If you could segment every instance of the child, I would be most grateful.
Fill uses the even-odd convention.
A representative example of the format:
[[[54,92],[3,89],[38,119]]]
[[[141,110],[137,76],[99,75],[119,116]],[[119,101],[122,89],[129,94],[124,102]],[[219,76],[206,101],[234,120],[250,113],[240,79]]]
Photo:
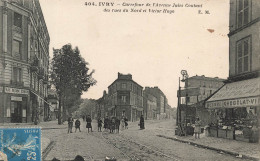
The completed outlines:
[[[75,132],[76,132],[78,128],[80,133],[81,132],[80,128],[80,124],[81,124],[78,118],[75,122]]]
[[[91,130],[91,132],[93,132],[92,129],[92,124],[91,126],[92,118],[91,120],[90,115],[88,115],[86,119],[87,124],[86,127],[87,129],[88,127],[88,134],[89,132],[89,127]]]

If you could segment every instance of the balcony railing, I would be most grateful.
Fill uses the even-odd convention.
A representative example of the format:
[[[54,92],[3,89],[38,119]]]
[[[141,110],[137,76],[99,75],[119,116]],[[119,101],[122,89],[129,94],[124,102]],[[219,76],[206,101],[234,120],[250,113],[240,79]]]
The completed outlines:
[[[10,80],[10,84],[13,85],[17,86],[22,87],[24,86],[24,82],[20,81]]]

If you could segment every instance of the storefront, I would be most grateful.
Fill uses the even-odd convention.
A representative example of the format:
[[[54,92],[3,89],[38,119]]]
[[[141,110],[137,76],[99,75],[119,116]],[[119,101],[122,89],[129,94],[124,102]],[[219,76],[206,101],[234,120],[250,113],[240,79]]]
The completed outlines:
[[[214,137],[218,137],[232,139],[249,142],[258,142],[259,138],[259,134],[260,100],[260,77],[251,79],[235,82],[225,84],[224,86],[209,99],[206,102],[206,107],[210,112],[211,117],[214,118],[209,127],[209,135]]]
[[[0,94],[1,92],[1,117],[4,119],[1,119],[1,122],[6,123],[24,123],[29,121],[29,117],[28,117],[30,110],[29,105],[28,107],[29,97],[29,90],[25,89],[12,88],[8,87],[1,87]]]

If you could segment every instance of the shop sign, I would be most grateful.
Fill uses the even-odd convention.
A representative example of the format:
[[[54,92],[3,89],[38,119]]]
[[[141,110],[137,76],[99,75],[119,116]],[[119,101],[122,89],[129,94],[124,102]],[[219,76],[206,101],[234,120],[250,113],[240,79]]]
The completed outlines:
[[[1,85],[0,87],[0,93],[4,92],[3,91],[3,87]]]
[[[260,104],[260,97],[251,97],[249,98],[243,98],[228,100],[223,100],[211,102],[207,102],[206,105],[207,108],[229,108],[242,107],[259,106]]]
[[[22,97],[19,97],[11,96],[11,101],[22,101]]]
[[[24,94],[29,95],[29,91],[24,89],[19,89],[15,88],[5,87],[5,93],[19,94]]]

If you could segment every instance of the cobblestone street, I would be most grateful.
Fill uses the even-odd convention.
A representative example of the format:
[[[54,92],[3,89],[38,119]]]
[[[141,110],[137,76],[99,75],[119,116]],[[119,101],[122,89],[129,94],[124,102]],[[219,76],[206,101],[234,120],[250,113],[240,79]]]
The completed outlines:
[[[56,125],[45,127],[43,128],[42,133],[43,137],[55,142],[54,146],[48,154],[45,160],[52,160],[54,157],[61,160],[73,160],[76,155],[81,155],[87,160],[103,160],[107,157],[111,158],[114,157],[118,160],[225,160],[243,160],[233,156],[206,149],[200,148],[183,143],[156,136],[161,135],[174,136],[174,120],[157,120],[153,121],[146,121],[146,130],[139,130],[138,122],[129,123],[129,128],[120,132],[120,134],[111,134],[105,131],[101,132],[97,132],[97,125],[94,120],[92,133],[88,133],[85,127],[84,121],[81,126],[83,132],[76,132],[68,134],[67,131],[67,127],[66,123],[60,126]]]

